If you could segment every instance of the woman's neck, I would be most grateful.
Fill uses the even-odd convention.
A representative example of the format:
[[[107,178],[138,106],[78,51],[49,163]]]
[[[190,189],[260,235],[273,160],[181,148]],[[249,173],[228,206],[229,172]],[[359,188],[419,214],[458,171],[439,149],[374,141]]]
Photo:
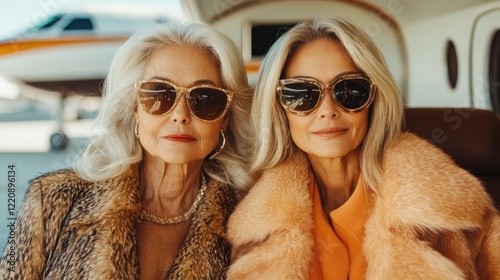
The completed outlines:
[[[361,171],[359,160],[359,152],[354,151],[341,158],[329,159],[313,157],[308,157],[318,186],[324,212],[328,214],[341,206],[348,200],[356,188]]]
[[[146,158],[141,164],[140,172],[141,176],[140,181],[140,192],[143,208],[147,211],[165,217],[175,216],[182,214],[190,208],[200,188],[202,164],[203,162],[191,164],[168,164],[162,161],[149,160]]]

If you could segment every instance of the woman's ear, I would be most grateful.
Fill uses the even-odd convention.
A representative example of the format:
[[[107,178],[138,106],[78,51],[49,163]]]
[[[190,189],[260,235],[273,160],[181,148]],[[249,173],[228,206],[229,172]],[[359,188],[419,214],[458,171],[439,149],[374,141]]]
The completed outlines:
[[[133,114],[134,116],[134,118],[137,124],[139,121],[138,106],[135,106],[135,109]]]
[[[224,120],[222,124],[221,129],[224,131],[226,131],[229,121],[229,117],[228,119],[227,114],[224,118]]]

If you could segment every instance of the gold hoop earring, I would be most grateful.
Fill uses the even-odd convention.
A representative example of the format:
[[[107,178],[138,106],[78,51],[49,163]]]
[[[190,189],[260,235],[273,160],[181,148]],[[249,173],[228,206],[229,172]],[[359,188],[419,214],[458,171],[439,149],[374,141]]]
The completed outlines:
[[[225,145],[226,141],[224,133],[222,129],[221,128],[220,133],[222,137],[222,143],[217,151],[212,154],[209,158],[209,160],[211,160],[220,153],[223,149]],[[220,143],[220,140],[219,141]]]
[[[139,130],[138,132],[139,127],[139,123],[136,123],[134,128],[134,132],[137,139],[139,140]]]

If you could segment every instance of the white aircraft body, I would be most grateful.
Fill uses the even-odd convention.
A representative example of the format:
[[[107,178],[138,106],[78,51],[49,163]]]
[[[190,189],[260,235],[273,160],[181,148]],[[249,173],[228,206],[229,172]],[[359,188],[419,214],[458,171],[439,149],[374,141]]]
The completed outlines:
[[[173,16],[171,12],[156,6],[115,6],[111,9],[105,5],[92,4],[83,6],[74,6],[52,16],[45,21],[23,33],[0,43],[0,75],[9,78],[21,81],[40,88],[63,93],[78,93],[100,95],[100,85],[107,72],[113,56],[118,47],[132,34],[142,27],[156,23],[166,22]]]

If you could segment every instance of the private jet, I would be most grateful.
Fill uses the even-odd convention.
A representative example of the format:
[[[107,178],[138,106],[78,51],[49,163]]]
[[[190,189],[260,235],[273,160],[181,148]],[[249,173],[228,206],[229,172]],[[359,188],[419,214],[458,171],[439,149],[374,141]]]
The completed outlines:
[[[66,147],[67,137],[63,130],[64,123],[69,115],[74,117],[84,110],[77,107],[83,104],[95,103],[101,94],[102,83],[115,52],[126,39],[141,27],[153,24],[163,23],[178,15],[157,5],[114,5],[93,3],[84,5],[75,5],[67,7],[38,24],[19,34],[0,42],[0,81],[10,84],[10,88],[16,88],[17,95],[13,98],[5,98],[0,107],[0,113],[20,107],[27,109],[16,112],[23,118],[39,111],[50,111],[51,118],[58,120],[58,126],[54,133],[50,135],[50,149],[58,150]],[[0,97],[7,93],[0,91]]]
[[[94,3],[89,5],[71,6],[51,16],[37,25],[18,35],[0,42],[0,75],[46,90],[65,93],[66,92],[91,95],[100,95],[100,86],[114,54],[117,49],[130,35],[143,26],[168,21],[172,12],[156,6],[144,5],[123,5],[110,7],[106,5]]]

